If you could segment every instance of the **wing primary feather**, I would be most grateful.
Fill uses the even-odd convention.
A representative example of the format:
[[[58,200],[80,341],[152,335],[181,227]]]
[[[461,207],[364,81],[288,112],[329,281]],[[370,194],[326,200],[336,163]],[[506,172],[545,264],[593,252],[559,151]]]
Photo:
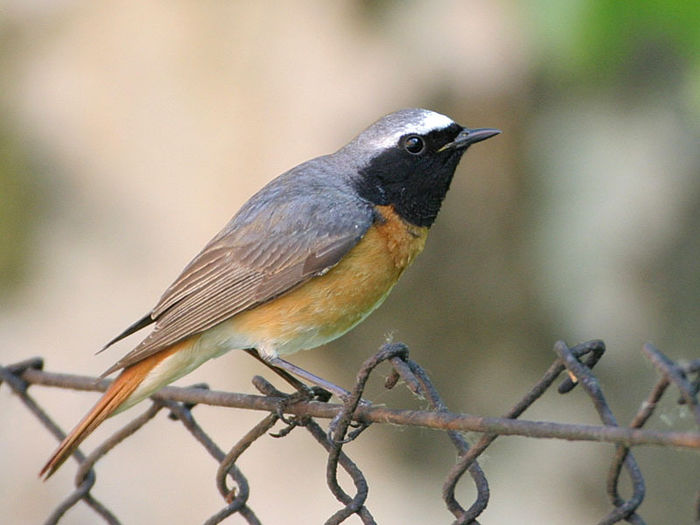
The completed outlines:
[[[98,354],[102,352],[117,342],[123,339],[149,325],[156,321],[152,318],[150,313],[149,313],[131,325],[121,333],[117,336],[108,342],[103,348],[99,350],[96,354]]]
[[[223,247],[212,247],[204,251],[191,263],[185,269],[177,280],[166,291],[152,312],[154,318],[157,318],[163,312],[194,291],[206,287],[211,280],[215,280],[220,276],[221,268],[226,266],[225,261],[229,254]]]

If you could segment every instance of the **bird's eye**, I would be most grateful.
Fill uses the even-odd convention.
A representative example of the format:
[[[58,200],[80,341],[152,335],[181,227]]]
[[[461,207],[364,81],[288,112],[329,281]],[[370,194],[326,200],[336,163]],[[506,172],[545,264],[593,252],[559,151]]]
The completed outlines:
[[[425,148],[425,143],[421,136],[413,135],[406,138],[404,142],[404,149],[408,152],[412,154],[417,155],[423,152]]]

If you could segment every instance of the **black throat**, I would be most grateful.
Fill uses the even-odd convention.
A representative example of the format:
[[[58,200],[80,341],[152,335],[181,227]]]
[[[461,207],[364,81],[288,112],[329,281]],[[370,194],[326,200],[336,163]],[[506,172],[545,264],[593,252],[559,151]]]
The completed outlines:
[[[447,128],[435,131],[423,136],[426,142],[426,151],[420,155],[413,155],[399,146],[388,149],[372,159],[370,163],[359,172],[360,176],[355,186],[360,196],[376,205],[391,205],[402,218],[412,224],[419,226],[431,226],[437,215],[448,190],[456,168],[465,150],[449,148],[439,152],[440,148],[453,141],[462,129],[459,125],[453,124]]]

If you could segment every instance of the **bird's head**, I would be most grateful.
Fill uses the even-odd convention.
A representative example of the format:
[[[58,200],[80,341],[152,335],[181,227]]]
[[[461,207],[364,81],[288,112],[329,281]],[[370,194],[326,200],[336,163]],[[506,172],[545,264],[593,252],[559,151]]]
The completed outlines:
[[[430,226],[434,221],[449,187],[456,168],[462,156],[469,146],[499,134],[499,130],[488,128],[470,129],[458,124],[445,115],[423,109],[404,109],[385,116],[362,132],[338,153],[355,163],[357,175],[354,184],[361,197],[377,205],[392,205],[398,214],[407,221],[418,226]]]

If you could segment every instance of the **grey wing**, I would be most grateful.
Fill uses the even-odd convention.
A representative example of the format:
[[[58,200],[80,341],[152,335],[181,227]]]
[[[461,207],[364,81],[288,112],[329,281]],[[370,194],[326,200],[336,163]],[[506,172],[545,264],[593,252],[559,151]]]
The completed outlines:
[[[350,193],[334,191],[309,196],[300,194],[285,195],[284,202],[275,194],[274,187],[265,189],[255,196],[185,269],[166,291],[148,317],[156,323],[153,331],[133,350],[106,371],[103,376],[138,362],[177,342],[207,329],[243,311],[280,295],[313,277],[327,272],[362,238],[374,220],[373,207]],[[142,320],[140,327],[148,324]]]

